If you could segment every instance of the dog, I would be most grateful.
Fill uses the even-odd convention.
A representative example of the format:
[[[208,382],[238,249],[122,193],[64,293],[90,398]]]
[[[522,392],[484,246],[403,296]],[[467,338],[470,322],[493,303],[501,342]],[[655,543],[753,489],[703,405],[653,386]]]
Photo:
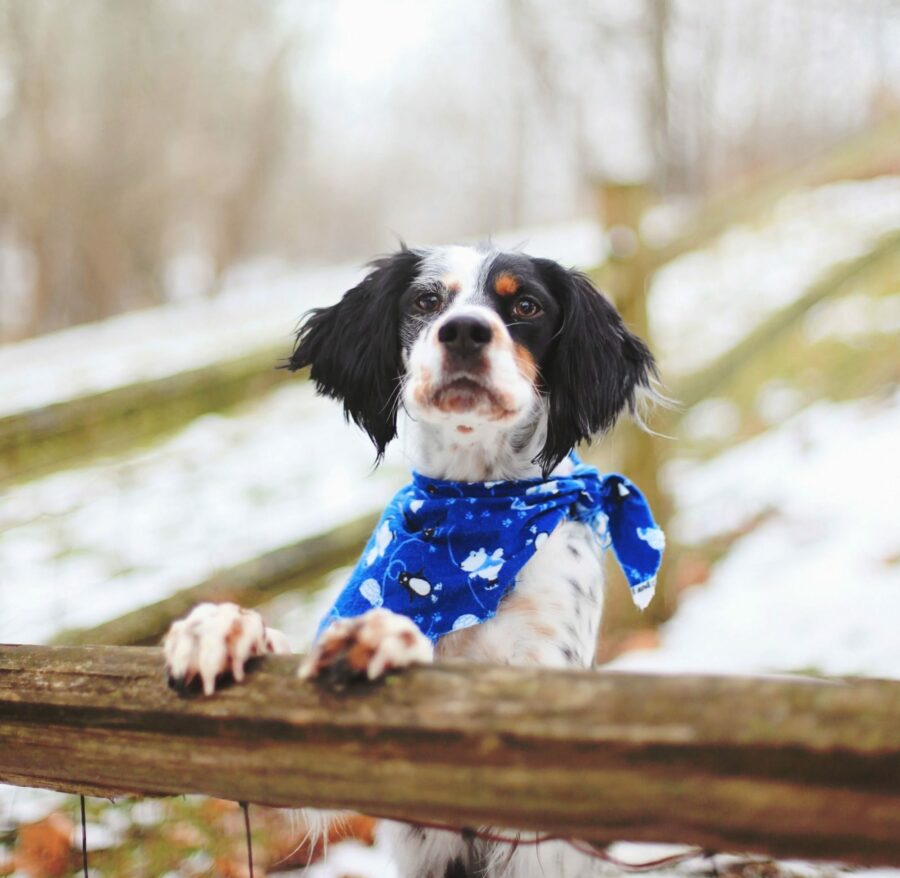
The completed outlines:
[[[288,369],[308,368],[319,393],[342,402],[346,416],[369,434],[380,460],[398,430],[416,478],[428,486],[515,483],[556,486],[579,471],[573,448],[602,436],[624,413],[640,418],[641,401],[654,397],[657,373],[651,353],[586,275],[544,258],[483,247],[454,246],[413,250],[405,247],[370,264],[370,272],[335,305],[310,311],[301,324]],[[496,606],[481,619],[465,613],[427,637],[422,617],[404,607],[429,606],[439,584],[426,555],[421,565],[389,558],[398,604],[386,606],[378,581],[369,576],[353,594],[367,596],[361,612],[331,614],[299,673],[308,679],[340,670],[375,680],[391,670],[453,657],[479,662],[558,668],[589,668],[595,660],[603,600],[602,536],[592,522],[565,515],[550,530],[528,539],[528,558],[506,590],[498,589],[495,573],[504,560],[503,549],[474,549],[460,565],[488,593],[493,589]],[[561,841],[517,846],[462,834],[385,822],[399,873],[410,878],[526,878],[546,874],[562,878],[595,874],[596,861]],[[230,604],[203,604],[172,626],[163,645],[170,681],[182,686],[198,677],[209,694],[224,673],[242,681],[246,661],[252,656],[290,651],[285,635],[266,626],[259,614]],[[382,562],[391,550],[392,531],[380,526],[364,552],[359,569]],[[412,548],[423,545],[434,528],[420,527]]]

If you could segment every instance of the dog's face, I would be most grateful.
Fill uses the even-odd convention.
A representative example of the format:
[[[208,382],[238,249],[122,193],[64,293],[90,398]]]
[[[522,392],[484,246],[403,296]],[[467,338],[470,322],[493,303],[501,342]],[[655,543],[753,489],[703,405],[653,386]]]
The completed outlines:
[[[444,426],[462,441],[491,427],[511,430],[546,423],[546,438],[536,461],[548,472],[580,441],[587,440],[611,427],[622,411],[634,407],[637,393],[648,388],[655,368],[647,346],[627,330],[616,311],[583,274],[567,270],[550,260],[471,247],[447,247],[399,252],[374,263],[372,272],[336,305],[311,312],[300,329],[289,369],[311,366],[311,376],[321,393],[343,400],[346,414],[368,432],[380,454],[396,433],[397,410],[402,405],[413,420]]]
[[[532,418],[541,401],[541,369],[552,342],[561,325],[561,304],[551,295],[530,257],[519,254],[488,254],[472,248],[452,247],[424,253],[415,278],[400,298],[400,335],[405,371],[401,401],[415,420],[446,425],[464,438],[488,423],[507,429]]]

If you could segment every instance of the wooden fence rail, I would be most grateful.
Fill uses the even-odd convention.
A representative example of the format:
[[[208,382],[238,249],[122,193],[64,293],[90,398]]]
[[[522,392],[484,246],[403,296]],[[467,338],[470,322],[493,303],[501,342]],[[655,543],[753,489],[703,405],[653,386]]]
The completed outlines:
[[[692,843],[719,850],[745,850],[781,856],[835,859],[861,864],[900,863],[900,683],[868,680],[838,681],[792,678],[677,677],[519,669],[451,664],[413,670],[376,685],[333,692],[292,677],[298,658],[265,659],[245,683],[208,698],[178,696],[165,687],[160,651],[150,648],[0,646],[0,782],[100,795],[197,793],[280,806],[351,808],[376,815],[465,826],[491,825],[543,830],[600,842],[622,839]]]

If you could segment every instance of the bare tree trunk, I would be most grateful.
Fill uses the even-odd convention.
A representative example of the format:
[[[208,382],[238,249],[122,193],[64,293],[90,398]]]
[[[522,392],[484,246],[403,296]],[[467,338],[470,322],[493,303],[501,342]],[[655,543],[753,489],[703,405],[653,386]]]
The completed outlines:
[[[649,42],[652,74],[648,84],[646,100],[647,128],[654,158],[654,186],[659,193],[667,191],[672,182],[672,145],[670,139],[669,116],[669,74],[666,54],[670,12],[670,0],[648,0],[650,20],[649,27]]]
[[[642,215],[649,205],[650,191],[645,185],[602,184],[597,194],[607,233],[624,240],[627,246],[611,258],[607,271],[609,290],[627,326],[647,341],[652,351],[647,312],[647,292],[653,269],[648,249],[642,244],[639,228]],[[660,575],[656,595],[649,608],[641,612],[635,608],[630,598],[630,592],[617,569],[608,568],[612,580],[606,590],[600,659],[607,659],[614,654],[621,639],[635,629],[653,627],[670,617],[674,610],[674,592],[667,587],[668,571],[673,568],[674,545],[670,545]],[[616,464],[644,493],[660,526],[666,531],[671,505],[659,482],[659,474],[665,454],[664,440],[631,423],[623,422],[615,430]]]

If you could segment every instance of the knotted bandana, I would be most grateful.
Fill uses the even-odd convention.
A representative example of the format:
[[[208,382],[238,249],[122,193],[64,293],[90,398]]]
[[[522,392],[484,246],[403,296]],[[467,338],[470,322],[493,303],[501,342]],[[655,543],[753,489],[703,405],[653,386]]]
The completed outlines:
[[[570,475],[512,481],[468,482],[437,480],[414,473],[412,482],[398,491],[390,501],[348,582],[320,626],[319,633],[334,619],[354,617],[374,608],[383,607],[413,619],[426,636],[435,640],[447,633],[481,623],[495,615],[502,597],[515,585],[516,576],[562,520],[569,519],[589,524],[596,530],[603,549],[611,546],[629,584],[635,604],[643,610],[651,601],[665,541],[642,494],[626,477],[616,474],[603,475],[573,458],[574,468]]]

